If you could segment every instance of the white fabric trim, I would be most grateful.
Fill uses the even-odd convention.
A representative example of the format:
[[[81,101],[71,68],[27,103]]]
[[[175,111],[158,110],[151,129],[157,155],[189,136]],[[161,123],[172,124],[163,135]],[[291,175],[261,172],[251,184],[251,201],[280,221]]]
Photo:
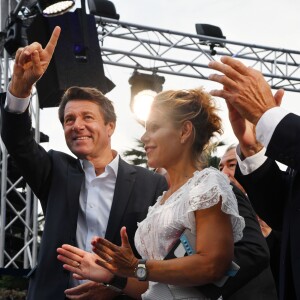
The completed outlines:
[[[260,119],[257,124],[256,129],[256,134],[257,140],[261,143],[267,148],[275,129],[279,123],[289,112],[284,109],[280,107],[274,107],[265,112]]]
[[[7,89],[6,100],[4,108],[9,112],[19,114],[24,113],[28,106],[30,102],[30,96],[26,98],[18,98],[13,95],[9,92],[9,89]]]
[[[257,169],[266,161],[267,157],[265,156],[266,150],[266,148],[262,148],[259,152],[251,156],[247,157],[243,160],[242,161],[240,157],[241,155],[240,145],[238,145],[236,149],[237,157],[237,159],[241,172],[243,175],[247,175],[253,172]]]

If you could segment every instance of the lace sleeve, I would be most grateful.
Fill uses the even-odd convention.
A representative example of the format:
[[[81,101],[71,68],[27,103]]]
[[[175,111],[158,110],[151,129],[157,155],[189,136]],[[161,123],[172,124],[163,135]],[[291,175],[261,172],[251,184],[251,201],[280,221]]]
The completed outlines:
[[[221,208],[224,213],[231,215],[231,220],[233,228],[234,238],[235,242],[242,238],[242,232],[245,225],[244,220],[239,214],[238,210],[237,201],[235,196],[233,192],[228,178],[222,173],[216,169],[212,168],[209,168],[204,170],[198,174],[200,176],[195,176],[193,181],[191,183],[189,194],[188,212],[193,212],[197,210],[208,208],[218,203],[222,198],[222,203]]]

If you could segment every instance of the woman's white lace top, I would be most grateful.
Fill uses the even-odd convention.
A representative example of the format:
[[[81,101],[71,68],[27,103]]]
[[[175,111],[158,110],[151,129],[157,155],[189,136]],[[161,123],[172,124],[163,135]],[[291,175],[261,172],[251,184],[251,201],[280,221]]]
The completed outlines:
[[[135,237],[135,244],[138,251],[144,259],[151,259],[162,260],[166,256],[182,233],[188,227],[194,235],[196,235],[195,228],[196,228],[194,211],[211,207],[216,204],[222,199],[222,203],[221,207],[222,211],[230,215],[231,219],[233,234],[235,242],[241,239],[244,226],[244,219],[239,215],[236,198],[229,183],[229,179],[221,172],[213,168],[208,168],[201,171],[196,171],[191,179],[190,179],[167,199],[163,205],[161,202],[163,196],[159,197],[155,205],[149,208],[148,214],[145,220],[138,224],[138,228]],[[149,288],[142,296],[142,300],[208,300],[198,288],[169,285],[156,282],[149,282]]]
[[[244,226],[244,219],[239,215],[237,201],[230,185],[228,177],[216,169],[211,167],[200,171],[196,171],[192,177],[166,200],[164,204],[160,204],[163,196],[159,197],[155,205],[149,208],[146,219],[139,223],[135,236],[135,245],[142,258],[147,259],[154,259],[161,260],[166,256],[185,228],[189,228],[194,235],[196,235],[195,228],[196,228],[194,211],[211,207],[216,204],[222,199],[222,203],[221,207],[222,211],[231,216],[231,220],[234,240],[235,242],[241,239]]]

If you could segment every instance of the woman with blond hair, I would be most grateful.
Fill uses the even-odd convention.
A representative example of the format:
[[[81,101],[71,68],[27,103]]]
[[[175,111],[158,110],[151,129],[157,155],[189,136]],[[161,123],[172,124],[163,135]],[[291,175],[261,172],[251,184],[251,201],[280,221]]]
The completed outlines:
[[[160,196],[154,206],[150,207],[146,219],[139,224],[135,237],[135,245],[142,259],[135,258],[129,243],[125,227],[120,230],[122,245],[118,246],[101,237],[96,237],[92,240],[93,254],[65,244],[58,250],[58,259],[64,262],[64,268],[74,273],[74,277],[78,279],[85,278],[121,288],[123,293],[137,299],[207,299],[196,286],[214,282],[222,278],[230,266],[233,259],[233,243],[241,239],[245,221],[239,216],[236,199],[227,177],[214,168],[201,169],[199,158],[214,135],[221,132],[221,121],[211,96],[202,89],[170,91],[162,92],[155,97],[146,125],[146,131],[142,138],[150,167],[167,169],[169,177],[169,189]],[[194,255],[165,259],[186,228],[190,230],[195,243]]]

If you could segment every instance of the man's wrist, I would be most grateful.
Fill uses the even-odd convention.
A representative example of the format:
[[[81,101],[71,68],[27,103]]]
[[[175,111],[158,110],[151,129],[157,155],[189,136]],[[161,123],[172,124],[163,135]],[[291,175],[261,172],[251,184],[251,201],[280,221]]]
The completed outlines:
[[[264,147],[258,152],[252,156],[247,157],[242,160],[240,145],[238,145],[236,149],[237,156],[236,156],[240,170],[243,175],[247,175],[253,172],[257,169],[265,162],[267,158],[265,155],[266,150]]]
[[[257,142],[256,144],[248,145],[244,145],[240,144],[240,156],[241,160],[243,160],[247,157],[249,157],[254,155],[262,150],[263,146],[261,143]]]
[[[107,283],[103,283],[105,286],[117,292],[121,293],[125,288],[127,284],[127,277],[123,277],[117,276],[116,275]]]
[[[30,85],[22,83],[16,83],[13,75],[10,85],[9,83],[9,91],[13,96],[21,99],[24,98],[28,98],[31,94],[32,89],[32,85]]]

